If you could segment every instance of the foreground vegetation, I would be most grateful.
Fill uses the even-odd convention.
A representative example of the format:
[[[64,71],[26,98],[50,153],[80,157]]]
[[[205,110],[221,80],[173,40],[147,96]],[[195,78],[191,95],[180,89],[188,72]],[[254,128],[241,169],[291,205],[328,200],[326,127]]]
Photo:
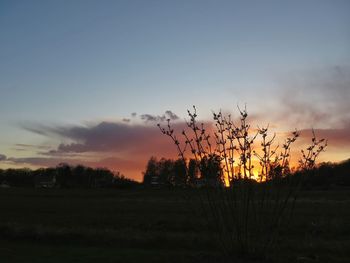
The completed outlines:
[[[108,189],[53,189],[9,188],[0,190],[0,247],[2,262],[164,262],[227,262],[211,239],[212,230],[206,225],[205,215],[201,214],[198,201],[198,192],[193,190],[167,189],[136,189],[130,190]],[[274,254],[269,255],[268,262],[350,262],[350,188],[335,186],[327,190],[302,191],[297,203],[293,219],[286,228],[281,229],[278,242],[278,249],[274,250]]]

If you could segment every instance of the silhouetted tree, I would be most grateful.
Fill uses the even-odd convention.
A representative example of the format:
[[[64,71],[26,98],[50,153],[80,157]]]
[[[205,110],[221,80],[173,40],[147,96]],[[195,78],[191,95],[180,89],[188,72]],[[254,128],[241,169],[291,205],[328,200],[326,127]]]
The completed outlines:
[[[223,185],[223,181],[222,180],[223,176],[223,172],[221,164],[221,160],[220,156],[213,154],[214,155],[209,155],[202,158],[200,162],[200,167],[201,179],[203,179],[206,183],[206,185],[211,186],[218,186]]]
[[[147,164],[146,169],[146,171],[142,174],[144,174],[143,179],[143,184],[148,185],[150,185],[153,179],[154,180],[156,177],[158,181],[159,174],[158,171],[158,162],[156,158],[155,157],[151,157]]]
[[[187,183],[188,185],[193,187],[194,186],[196,185],[196,182],[198,178],[198,174],[199,170],[198,169],[198,165],[195,159],[190,159],[188,164],[188,168]]]
[[[63,188],[68,188],[72,186],[71,181],[70,183],[71,172],[71,168],[68,164],[62,163],[58,165],[56,169],[57,169],[57,176],[56,180],[59,186]]]
[[[123,189],[133,188],[139,185],[140,184],[135,181],[127,178],[123,175],[119,173],[121,172],[117,172],[114,174],[113,181],[113,187]]]
[[[172,186],[173,185],[174,171],[174,163],[172,160],[163,158],[159,161],[158,167],[159,173],[159,183],[162,185]]]
[[[177,186],[181,186],[183,187],[187,185],[187,172],[186,163],[181,159],[177,159],[173,164],[173,169],[172,174],[173,178],[172,181],[172,185]]]

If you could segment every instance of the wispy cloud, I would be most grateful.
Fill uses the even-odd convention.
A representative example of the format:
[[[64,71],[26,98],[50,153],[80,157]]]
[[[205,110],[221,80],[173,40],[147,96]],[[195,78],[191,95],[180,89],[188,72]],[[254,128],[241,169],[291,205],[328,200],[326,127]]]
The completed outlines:
[[[27,144],[17,143],[19,144],[15,144],[13,148],[16,151],[37,151],[39,150],[46,151],[52,148],[52,146],[44,145],[35,145]]]
[[[346,65],[338,65],[332,67],[317,69],[291,74],[279,81],[278,86],[280,87],[279,98],[280,105],[277,110],[271,112],[276,118],[276,122],[283,123],[287,123],[304,127],[312,127],[329,128],[333,127],[340,128],[344,126],[344,123],[350,120],[350,66]]]

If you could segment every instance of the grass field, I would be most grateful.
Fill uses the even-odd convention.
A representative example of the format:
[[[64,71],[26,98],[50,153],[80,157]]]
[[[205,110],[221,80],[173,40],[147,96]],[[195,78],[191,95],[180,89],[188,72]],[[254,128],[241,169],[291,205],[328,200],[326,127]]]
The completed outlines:
[[[8,188],[0,190],[0,262],[101,262],[105,263],[114,262],[230,262],[221,256],[211,238],[210,232],[201,213],[190,205],[183,190],[148,190],[144,189],[132,190],[98,189],[93,190],[37,189]],[[288,228],[283,229],[276,251],[270,257],[269,261],[278,262],[350,262],[350,189],[343,188],[324,191],[303,191],[297,203],[294,217]]]

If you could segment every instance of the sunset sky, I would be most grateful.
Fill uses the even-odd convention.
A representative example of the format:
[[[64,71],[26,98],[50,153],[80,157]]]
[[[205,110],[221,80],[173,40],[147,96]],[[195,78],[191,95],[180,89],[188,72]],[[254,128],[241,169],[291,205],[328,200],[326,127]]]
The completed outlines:
[[[140,180],[147,161],[152,156],[174,157],[177,153],[170,142],[160,134],[156,124],[165,118],[171,118],[178,127],[182,125],[188,108],[196,104],[202,121],[209,121],[213,110],[233,111],[237,115],[236,106],[246,104],[254,125],[269,125],[280,135],[295,129],[302,131],[301,147],[313,127],[319,136],[329,139],[329,148],[320,161],[340,161],[350,158],[350,0],[243,1],[167,0],[83,1],[32,1],[0,0],[0,168],[54,166],[62,162],[108,168],[120,171],[128,177]]]

